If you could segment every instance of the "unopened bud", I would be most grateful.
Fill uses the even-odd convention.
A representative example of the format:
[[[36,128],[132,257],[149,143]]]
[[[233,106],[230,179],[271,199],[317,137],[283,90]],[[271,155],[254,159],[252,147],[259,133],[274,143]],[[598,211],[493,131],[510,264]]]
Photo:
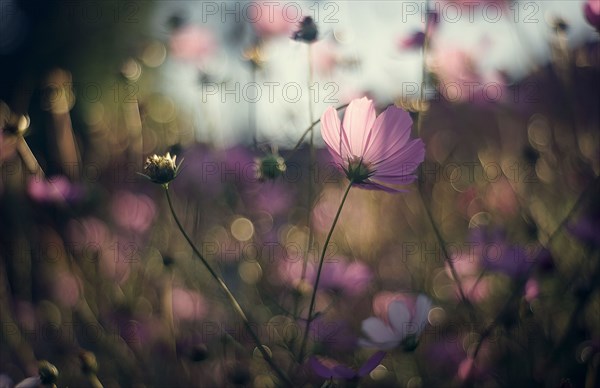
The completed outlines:
[[[318,30],[317,26],[311,16],[306,16],[300,23],[300,27],[293,35],[293,39],[299,41],[303,41],[307,43],[311,43],[317,40],[318,36]]]

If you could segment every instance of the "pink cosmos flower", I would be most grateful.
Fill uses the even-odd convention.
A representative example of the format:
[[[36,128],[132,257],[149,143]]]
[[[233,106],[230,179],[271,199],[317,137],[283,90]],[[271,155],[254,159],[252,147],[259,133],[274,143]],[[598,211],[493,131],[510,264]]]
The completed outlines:
[[[584,15],[589,24],[596,28],[598,30],[600,30],[600,0],[587,0],[584,6]]]
[[[426,325],[429,311],[431,307],[431,301],[426,295],[420,295],[415,299],[402,294],[394,294],[385,292],[375,297],[373,303],[373,307],[376,317],[370,317],[362,322],[362,330],[368,339],[359,339],[359,345],[367,347],[373,347],[384,350],[394,349],[402,344],[407,350],[412,350],[416,346],[418,337]]]
[[[412,120],[407,112],[394,106],[388,108],[376,118],[374,102],[364,97],[352,101],[346,109],[342,125],[335,109],[331,107],[326,110],[321,119],[321,130],[323,138],[334,161],[345,173],[352,184],[364,189],[381,190],[388,192],[399,192],[406,191],[390,187],[382,184],[400,184],[405,185],[414,181],[416,177],[413,173],[418,166],[424,159],[425,152],[424,143],[419,139],[410,140],[410,135]]]

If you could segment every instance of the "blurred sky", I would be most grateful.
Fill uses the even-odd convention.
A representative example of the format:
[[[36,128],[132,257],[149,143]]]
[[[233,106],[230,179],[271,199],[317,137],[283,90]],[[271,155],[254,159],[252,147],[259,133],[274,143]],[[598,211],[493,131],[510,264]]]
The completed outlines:
[[[313,16],[320,30],[319,42],[313,45],[313,68],[312,90],[308,90],[308,45],[289,39],[289,33],[264,39],[262,54],[267,62],[253,74],[249,62],[244,60],[243,52],[257,41],[251,20],[265,21],[268,15],[253,19],[249,16],[253,8],[249,1],[186,1],[143,2],[144,13],[134,15],[143,22],[134,28],[143,30],[121,38],[116,31],[106,54],[116,57],[128,54],[118,52],[133,39],[153,39],[168,46],[173,31],[169,23],[173,16],[181,17],[184,26],[198,27],[215,36],[215,50],[198,64],[168,55],[156,72],[146,73],[144,77],[157,77],[150,83],[174,102],[178,114],[192,120],[197,139],[223,145],[251,141],[255,116],[258,141],[291,146],[312,120],[318,118],[328,105],[338,106],[355,97],[370,95],[381,106],[386,106],[408,89],[413,91],[420,84],[422,60],[420,49],[402,50],[398,42],[423,28],[425,1],[269,1],[277,18],[286,9],[284,19],[294,25],[304,16]],[[551,24],[555,17],[561,16],[568,25],[568,43],[572,48],[599,38],[598,34],[583,20],[583,0],[538,1],[466,0],[467,7],[445,0],[433,0],[428,3],[440,13],[441,23],[431,48],[462,48],[474,58],[479,72],[486,74],[502,71],[514,83],[548,61],[550,52],[549,41],[553,33]],[[21,42],[25,32],[41,20],[30,19],[24,9],[43,18],[44,8],[11,0],[0,0],[0,55],[10,54]],[[79,49],[95,46],[102,41],[89,35],[89,29],[79,36],[70,26],[65,32],[79,41],[78,45],[64,44],[85,60],[86,53]],[[97,68],[103,59],[109,62],[111,58],[105,56],[88,60],[87,66]],[[45,58],[51,48],[32,51]],[[120,8],[124,19],[130,7],[125,2]],[[120,24],[112,23],[115,30],[128,25],[120,19]],[[312,101],[313,115],[309,117],[309,97]],[[11,60],[12,70],[20,66]],[[85,11],[96,9],[81,5]],[[11,83],[11,76],[3,81]]]
[[[308,124],[307,47],[284,36],[267,41],[264,49],[268,64],[256,74],[256,84],[252,86],[250,66],[242,60],[241,51],[252,42],[247,3],[232,2],[218,3],[191,1],[170,1],[158,3],[149,27],[157,38],[166,39],[167,30],[158,28],[173,14],[185,15],[187,23],[208,27],[215,33],[219,45],[215,57],[205,68],[215,82],[227,80],[227,87],[212,85],[203,89],[198,82],[198,70],[195,66],[169,58],[163,67],[162,72],[164,90],[195,115],[201,137],[217,128],[218,135],[212,138],[218,142],[228,143],[236,140],[238,132],[248,130],[248,100],[255,99],[260,139],[290,146]],[[403,83],[421,83],[421,57],[420,50],[399,50],[398,41],[422,27],[425,2],[403,1],[370,1],[310,2],[296,1],[277,4],[291,4],[286,8],[290,19],[294,19],[297,9],[302,9],[302,14],[314,17],[320,29],[320,40],[330,42],[335,51],[315,55],[334,55],[341,64],[329,74],[315,74],[312,96],[314,100],[313,119],[318,118],[327,106],[340,104],[367,91],[383,105],[392,101],[403,89]],[[466,49],[476,57],[481,71],[503,70],[513,82],[526,75],[534,64],[543,64],[549,57],[549,35],[553,33],[548,24],[559,14],[569,24],[569,45],[576,46],[598,37],[593,29],[585,23],[582,12],[583,1],[546,1],[518,1],[505,7],[492,5],[462,9],[445,1],[431,2],[431,6],[439,10],[442,18],[437,44]],[[225,11],[239,9],[242,16],[239,20]],[[271,90],[264,82],[279,82]],[[296,98],[297,84],[302,86],[301,96]],[[262,96],[255,98],[257,88]],[[240,37],[237,42],[231,36]]]

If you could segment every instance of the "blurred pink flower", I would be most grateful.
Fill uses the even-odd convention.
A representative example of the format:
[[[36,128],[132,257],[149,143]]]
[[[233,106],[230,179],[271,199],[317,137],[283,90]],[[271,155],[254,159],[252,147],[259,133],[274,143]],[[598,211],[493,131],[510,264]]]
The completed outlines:
[[[174,287],[172,291],[172,305],[173,317],[178,320],[199,320],[205,317],[208,309],[207,304],[203,296],[196,292],[184,288]]]
[[[67,228],[68,232],[68,242],[72,248],[78,251],[99,251],[108,240],[109,238],[109,231],[107,225],[102,221],[94,217],[90,217],[82,219],[70,221]]]
[[[589,24],[595,28],[600,31],[600,0],[588,0],[584,5],[584,15]]]
[[[354,262],[348,263],[346,259],[342,257],[335,257],[327,259],[324,263],[320,279],[320,289],[327,289],[339,292],[349,296],[357,296],[365,292],[372,278],[372,273],[369,267],[363,263],[359,262]],[[311,265],[307,270],[307,281],[311,284],[315,283],[317,270],[316,265]]]
[[[368,318],[362,322],[362,330],[369,339],[359,339],[359,345],[367,347],[373,347],[384,350],[392,349],[402,345],[408,348],[413,349],[416,344],[418,337],[427,324],[429,311],[431,307],[431,300],[425,295],[418,295],[416,298],[401,294],[393,294],[388,292],[384,292],[374,298],[373,305],[374,312],[376,316]]]
[[[52,280],[53,294],[54,296],[59,302],[68,307],[74,307],[78,302],[80,297],[81,281],[76,276],[69,272],[65,271],[55,274]]]
[[[473,302],[478,302],[486,298],[489,293],[489,284],[488,279],[481,277],[482,271],[481,266],[481,262],[479,254],[475,252],[462,252],[451,256],[451,258],[462,288],[466,298]],[[451,269],[448,263],[446,263],[446,272],[450,279],[454,279]],[[459,297],[459,292],[457,284],[456,287],[456,296]]]
[[[277,273],[279,277],[279,281],[284,285],[287,285],[288,287],[295,288],[299,286],[301,278],[303,265],[303,260],[300,258],[294,258],[286,257],[280,261],[277,267]],[[308,262],[307,265],[311,265]]]
[[[383,351],[378,351],[371,356],[357,371],[332,359],[323,357],[311,356],[309,360],[309,364],[315,373],[321,377],[326,378],[338,378],[348,380],[356,379],[365,376],[378,366],[387,353]]]
[[[104,275],[120,284],[127,280],[131,272],[131,265],[136,262],[139,262],[141,246],[139,242],[130,239],[126,239],[122,236],[113,236],[105,244],[100,252],[99,259],[99,265],[100,269]]]
[[[265,1],[254,1],[251,6],[248,6],[248,13],[247,17],[254,29],[257,35],[262,38],[268,38],[276,36],[290,36],[294,29],[298,21],[287,17],[285,11],[285,3]]]
[[[28,185],[28,192],[31,198],[38,202],[55,203],[63,203],[66,201],[71,201],[76,200],[82,196],[83,192],[80,186],[72,184],[66,176],[58,175],[46,179],[35,177],[30,178]]]
[[[538,298],[540,293],[539,284],[537,280],[533,278],[529,278],[531,279],[528,279],[525,285],[525,300],[530,303],[534,300]]]
[[[155,215],[156,211],[155,205],[151,198],[143,194],[136,194],[125,191],[120,191],[115,194],[111,204],[112,215],[118,225],[128,230],[139,233],[145,232],[151,225]]]
[[[473,368],[474,364],[474,360],[470,357],[466,357],[465,359],[461,361],[458,368],[457,375],[461,381],[467,380],[467,379],[471,373],[471,371]]]
[[[477,56],[462,49],[443,46],[437,46],[427,61],[429,68],[439,77],[438,90],[445,99],[451,102],[488,103],[501,101],[506,95],[506,84],[500,72],[494,71],[485,74],[481,72],[475,59]],[[480,57],[484,53],[478,53]]]
[[[407,112],[394,106],[389,106],[383,113],[376,117],[374,102],[364,97],[352,101],[346,109],[342,125],[335,109],[330,106],[321,117],[321,133],[335,162],[346,174],[353,184],[360,188],[390,192],[399,192],[404,191],[380,184],[400,184],[405,185],[414,181],[417,177],[412,174],[418,166],[424,160],[425,150],[424,144],[421,139],[410,140],[410,135],[412,120]]]
[[[519,206],[518,199],[508,180],[506,178],[502,178],[495,182],[491,182],[487,188],[485,195],[485,202],[488,208],[492,209],[505,216],[513,216],[517,214]]]
[[[176,29],[171,36],[169,45],[172,54],[175,58],[186,61],[193,62],[199,66],[204,60],[215,53],[217,46],[216,40],[211,30],[196,26],[191,25]]]
[[[410,49],[420,49],[424,45],[425,39],[425,33],[422,31],[416,31],[408,36],[404,36],[399,39],[398,43],[398,47],[403,50]]]

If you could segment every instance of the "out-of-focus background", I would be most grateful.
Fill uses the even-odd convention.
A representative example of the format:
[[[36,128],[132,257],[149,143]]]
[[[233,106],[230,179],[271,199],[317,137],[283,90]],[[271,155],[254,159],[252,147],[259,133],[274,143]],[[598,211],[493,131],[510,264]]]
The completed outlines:
[[[340,109],[354,98],[368,96],[380,110],[393,103],[409,111],[414,119],[413,133],[426,143],[426,159],[407,193],[397,195],[352,189],[332,241],[328,281],[318,293],[319,322],[309,341],[308,352],[357,369],[374,351],[357,346],[362,321],[373,314],[373,299],[384,292],[426,293],[433,301],[426,330],[416,350],[394,349],[359,383],[365,386],[503,386],[594,387],[600,381],[599,216],[600,132],[598,1],[423,0],[419,1],[0,1],[0,379],[1,388],[38,374],[39,360],[47,360],[59,369],[58,386],[275,386],[276,380],[224,297],[179,234],[160,188],[139,175],[149,154],[171,152],[184,164],[171,188],[177,213],[203,253],[219,270],[257,326],[261,339],[298,386],[320,386],[327,380],[297,356],[312,287],[310,277],[346,184],[324,149],[318,124],[314,132],[315,154],[303,134],[329,105]],[[320,33],[314,43],[292,38],[304,17],[312,17]],[[260,163],[266,156],[286,165],[274,180],[260,178]],[[445,256],[452,258],[467,301],[461,299]],[[302,260],[308,259],[307,279],[301,280]],[[341,378],[329,383],[353,385]]]

